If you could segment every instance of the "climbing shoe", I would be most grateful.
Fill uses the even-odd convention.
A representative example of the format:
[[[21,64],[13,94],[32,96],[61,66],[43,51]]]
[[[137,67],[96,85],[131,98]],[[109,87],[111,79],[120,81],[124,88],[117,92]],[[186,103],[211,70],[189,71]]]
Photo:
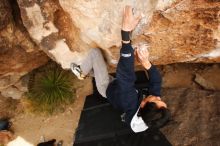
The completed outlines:
[[[79,80],[84,80],[85,78],[85,77],[82,73],[82,69],[81,71],[80,66],[76,65],[75,63],[71,63],[70,67],[72,72],[76,75]]]

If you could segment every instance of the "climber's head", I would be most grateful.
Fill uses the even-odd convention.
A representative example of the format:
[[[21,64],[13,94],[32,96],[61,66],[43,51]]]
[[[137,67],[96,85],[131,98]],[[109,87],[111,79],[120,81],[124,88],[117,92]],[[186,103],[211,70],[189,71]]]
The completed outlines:
[[[139,111],[138,116],[141,116],[143,120],[146,124],[149,127],[160,128],[164,126],[170,119],[170,113],[165,102],[162,101],[160,97],[150,95],[142,100]]]
[[[148,95],[150,96],[145,97],[141,102],[141,103],[140,107],[143,108],[147,105],[149,104],[147,103],[155,103],[156,107],[155,108],[159,109],[163,107],[163,108],[167,108],[167,106],[165,102],[161,100],[162,99],[158,96]]]

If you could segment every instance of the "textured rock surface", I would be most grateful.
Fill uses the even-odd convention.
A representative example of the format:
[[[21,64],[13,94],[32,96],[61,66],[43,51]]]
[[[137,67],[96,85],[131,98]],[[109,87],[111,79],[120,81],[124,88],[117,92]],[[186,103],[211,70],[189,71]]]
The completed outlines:
[[[178,62],[220,62],[220,18],[219,14],[220,10],[220,2],[217,0],[138,0],[116,0],[112,1],[102,0],[78,0],[74,1],[70,0],[18,0],[23,22],[34,41],[43,48],[46,53],[57,62],[61,64],[63,68],[69,68],[70,62],[80,63],[83,57],[91,47],[98,47],[104,50],[107,59],[109,63],[116,64],[118,59],[120,44],[120,32],[123,7],[127,4],[132,5],[135,9],[135,13],[142,12],[144,17],[139,25],[133,34],[134,45],[141,43],[150,43],[151,61],[157,64],[166,64]]]
[[[210,90],[214,90],[215,89],[213,84],[211,84],[213,83],[209,81],[202,77],[201,75],[197,74],[196,75],[195,82],[197,83],[205,89]]]
[[[201,86],[205,89],[210,90],[219,90],[220,92],[220,66],[216,65],[215,65],[211,68],[212,67],[207,68],[202,71],[201,71],[197,74],[196,75],[195,81]]]
[[[31,1],[23,0],[18,0],[21,12],[22,19],[24,24],[32,38],[38,46],[42,47],[47,54],[53,59],[57,62],[61,64],[63,68],[69,68],[71,62],[79,62],[83,55],[89,47],[86,43],[81,40],[80,35],[79,29],[73,25],[72,21],[69,14],[63,10],[58,1],[48,0],[41,1],[35,0],[29,0]],[[77,53],[80,49],[83,53]],[[71,47],[75,52],[70,50]]]
[[[12,1],[6,0],[1,0],[0,5],[0,92],[8,88],[13,88],[9,87],[19,81],[20,77],[24,75],[34,69],[44,64],[48,61],[48,58],[43,51],[40,51],[38,47],[29,36],[29,35],[22,23],[19,13],[19,9],[16,5],[16,1],[10,0]]]
[[[1,95],[5,97],[11,97],[13,99],[18,99],[22,98],[23,94],[28,91],[29,75],[24,75],[26,76],[22,76],[21,79],[19,75],[18,77],[19,77],[18,81],[11,85],[8,85],[8,87],[3,87],[5,88],[1,91]]]
[[[22,97],[23,93],[22,91],[21,91],[17,88],[13,86],[11,86],[6,89],[2,91],[1,90],[1,95],[5,97],[10,97],[14,99],[20,99]]]
[[[219,133],[220,126],[219,121],[220,123],[220,118],[219,114],[220,110],[219,108],[220,104],[219,96],[220,92],[213,92],[202,90],[181,88],[183,89],[167,89],[163,91],[164,99],[170,108],[173,119],[171,123],[162,129],[162,130],[166,136],[174,146],[219,146],[220,142],[219,135],[220,137],[220,131]]]
[[[172,6],[164,11],[159,11],[155,13],[151,22],[150,26],[144,29],[145,38],[148,37],[152,48],[153,49],[152,54],[157,57],[155,60],[158,64],[163,64],[177,62],[220,62],[220,14],[219,16],[220,8],[220,2],[211,0],[183,0],[178,3]]]
[[[187,88],[209,90],[220,91],[220,64],[209,65],[197,63],[193,64],[181,63],[183,64],[175,64],[163,66],[159,67],[161,73],[163,77],[162,86],[164,88]]]

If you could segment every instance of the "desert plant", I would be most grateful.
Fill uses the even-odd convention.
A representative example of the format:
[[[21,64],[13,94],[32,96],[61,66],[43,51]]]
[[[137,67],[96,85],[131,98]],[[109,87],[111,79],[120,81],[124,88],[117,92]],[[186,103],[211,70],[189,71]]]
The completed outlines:
[[[69,103],[73,98],[72,84],[70,79],[68,73],[67,73],[61,69],[54,67],[56,68],[47,68],[47,70],[39,73],[32,78],[35,78],[31,80],[29,84],[29,88],[28,99],[31,101],[34,106],[38,110],[46,112],[53,113],[53,111],[60,107],[66,103]]]

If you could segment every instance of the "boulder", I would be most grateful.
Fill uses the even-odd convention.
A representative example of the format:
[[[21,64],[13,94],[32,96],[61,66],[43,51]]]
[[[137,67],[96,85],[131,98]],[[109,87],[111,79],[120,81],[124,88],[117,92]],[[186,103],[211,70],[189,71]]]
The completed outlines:
[[[29,76],[30,75],[26,75],[22,77],[21,78],[18,82],[14,84],[15,87],[19,89],[19,90],[23,92],[27,92],[28,90]]]
[[[210,82],[210,81],[206,79],[202,76],[200,74],[196,74],[195,82],[197,83],[205,89],[210,90],[214,90],[214,84],[213,86],[212,82]]]
[[[5,89],[6,88],[7,88],[12,85],[16,83],[16,81],[17,83],[20,78],[20,75],[7,75],[9,76],[5,76],[1,78],[0,79],[0,91]]]
[[[8,87],[8,88],[3,90],[2,92],[1,90],[1,95],[4,97],[8,97],[9,98],[10,97],[14,99],[20,99],[22,96],[24,92],[20,91],[20,90],[13,86],[12,86]]]
[[[0,5],[0,92],[14,84],[19,81],[20,77],[26,74],[36,68],[46,63],[49,59],[47,56],[40,48],[32,39],[29,35],[22,23],[20,15],[20,11],[16,1],[14,0],[1,0]]]
[[[199,71],[201,72],[196,74],[195,82],[201,86],[205,89],[210,90],[216,90],[220,91],[220,65],[218,64],[216,64],[204,69],[205,70]]]
[[[218,0],[142,0],[116,0],[112,1],[102,0],[80,0],[76,1],[70,0],[17,0],[21,11],[21,15],[23,23],[30,35],[33,41],[40,47],[53,59],[65,68],[69,69],[70,62],[74,62],[80,64],[82,60],[90,48],[97,47],[102,49],[109,64],[113,65],[117,64],[121,42],[120,33],[123,8],[128,4],[133,6],[135,15],[142,13],[143,18],[132,34],[133,44],[134,46],[140,43],[148,43],[150,47],[151,60],[154,64],[158,64],[162,65],[180,62],[202,62],[207,63],[220,62],[220,19],[219,15],[220,9],[220,4]]]
[[[7,86],[8,85],[7,89],[5,85],[5,88],[1,90],[1,95],[4,97],[11,97],[13,99],[20,99],[26,91],[27,93],[28,91],[29,75],[26,75],[21,77],[19,76],[18,75],[19,79],[18,77],[19,81],[18,79],[17,82],[12,82],[10,85],[8,82]]]

